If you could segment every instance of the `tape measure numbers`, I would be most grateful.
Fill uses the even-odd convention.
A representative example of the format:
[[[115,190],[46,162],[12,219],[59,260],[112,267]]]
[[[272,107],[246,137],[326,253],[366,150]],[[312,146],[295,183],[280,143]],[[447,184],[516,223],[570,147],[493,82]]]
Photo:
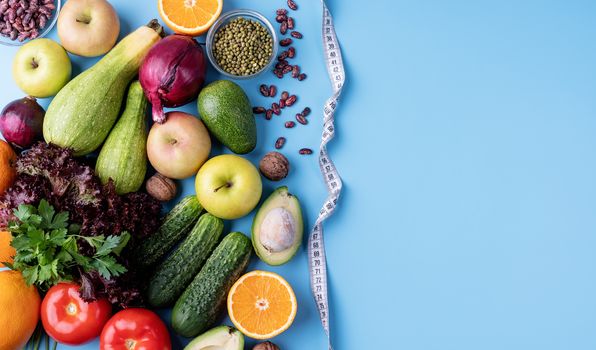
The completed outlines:
[[[336,168],[327,151],[327,144],[335,137],[335,121],[334,116],[345,81],[345,72],[339,42],[336,35],[332,16],[325,3],[321,0],[323,7],[323,18],[322,35],[327,69],[333,88],[333,95],[326,102],[323,109],[324,117],[324,125],[319,155],[319,166],[328,190],[328,196],[319,214],[313,229],[309,236],[309,244],[308,249],[311,287],[322,325],[328,340],[328,348],[332,350],[329,322],[329,307],[327,281],[327,267],[324,243],[323,224],[336,210],[342,187],[342,181]]]

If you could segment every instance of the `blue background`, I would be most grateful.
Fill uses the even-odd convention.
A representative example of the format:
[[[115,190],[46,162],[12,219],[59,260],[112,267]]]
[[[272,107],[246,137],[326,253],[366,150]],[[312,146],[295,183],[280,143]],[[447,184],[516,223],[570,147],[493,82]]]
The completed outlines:
[[[329,0],[345,56],[349,80],[338,117],[338,139],[330,149],[347,185],[338,214],[326,226],[335,349],[471,349],[594,349],[596,345],[596,219],[596,161],[593,156],[596,142],[596,2],[579,0],[475,1],[351,1]],[[310,125],[286,131],[279,117],[268,123],[259,117],[259,147],[248,157],[255,162],[271,148],[278,135],[289,138],[284,151],[294,168],[285,182],[301,199],[310,228],[325,195],[315,158],[296,155],[300,147],[317,147],[321,126],[321,106],[331,92],[324,68],[320,37],[320,2],[297,0],[301,8],[295,18],[306,38],[298,43],[298,61],[310,78],[301,83],[285,78],[282,83],[271,75],[242,83],[256,106],[268,101],[256,93],[259,82],[273,83],[300,96],[296,111],[307,105],[314,109]],[[282,349],[326,349],[326,343],[308,287],[306,255],[304,251],[282,268],[271,268],[255,260],[251,267],[280,272],[295,287],[300,307],[294,326],[275,340]],[[153,1],[112,1],[121,16],[123,34],[157,16]],[[11,81],[10,66],[15,49],[2,48],[0,71],[2,105],[22,95]],[[262,11],[273,20],[273,10],[286,2],[226,0],[225,9],[248,7]],[[248,233],[251,217],[228,225]],[[77,58],[73,60],[77,72],[93,62]],[[192,193],[192,179],[184,183],[185,193]],[[277,185],[266,181],[266,196]],[[288,120],[295,114],[286,110],[281,119]],[[197,113],[193,104],[183,109]],[[209,80],[218,78],[211,70]],[[84,349],[98,348],[94,343]]]

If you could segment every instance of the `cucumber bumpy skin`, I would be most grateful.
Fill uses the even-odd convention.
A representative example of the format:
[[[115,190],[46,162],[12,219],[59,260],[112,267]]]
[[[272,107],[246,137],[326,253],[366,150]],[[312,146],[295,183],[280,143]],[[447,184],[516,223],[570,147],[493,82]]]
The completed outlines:
[[[181,200],[165,217],[162,224],[157,232],[142,241],[135,251],[133,258],[138,265],[145,268],[152,266],[162,259],[175,244],[189,233],[191,228],[197,221],[203,209],[195,195],[189,195]]]
[[[197,223],[186,238],[179,246],[162,264],[158,266],[149,283],[147,299],[152,306],[157,307],[164,307],[172,305],[184,291],[189,284],[199,271],[217,244],[223,231],[224,225],[222,220],[208,213],[201,215]]]
[[[214,324],[225,306],[227,294],[232,286],[240,277],[249,263],[252,247],[250,240],[243,234],[239,232],[234,232],[227,235],[218,246],[189,286],[175,304],[172,314],[172,326],[175,332],[185,337],[193,337],[203,332]]]

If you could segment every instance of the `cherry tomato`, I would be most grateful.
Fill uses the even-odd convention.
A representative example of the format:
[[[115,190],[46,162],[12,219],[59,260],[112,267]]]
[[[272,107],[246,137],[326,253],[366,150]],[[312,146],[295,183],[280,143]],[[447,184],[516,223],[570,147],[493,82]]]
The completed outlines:
[[[87,342],[99,336],[104,325],[109,320],[111,313],[111,304],[105,299],[100,299],[94,302],[88,303],[83,300],[79,294],[79,286],[71,283],[60,283],[50,288],[42,302],[41,309],[41,317],[43,326],[47,333],[58,342],[70,345],[79,345]]]
[[[146,309],[136,308],[131,308],[120,311],[113,316],[104,327],[100,339],[100,350],[171,350],[171,343],[168,331],[162,320],[153,312]]]

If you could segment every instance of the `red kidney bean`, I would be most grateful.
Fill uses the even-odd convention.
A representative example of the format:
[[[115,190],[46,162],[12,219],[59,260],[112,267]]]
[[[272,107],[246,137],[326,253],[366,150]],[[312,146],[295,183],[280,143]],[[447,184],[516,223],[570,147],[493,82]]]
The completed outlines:
[[[298,39],[302,39],[303,37],[303,36],[300,32],[296,31],[292,31],[290,35],[295,38]]]
[[[287,22],[288,17],[285,15],[277,15],[276,18],[276,22],[281,23],[285,22],[286,20]]]
[[[288,17],[286,21],[287,23],[288,29],[293,30],[295,27],[295,19],[292,17]]]
[[[275,143],[275,147],[276,149],[280,149],[285,145],[286,139],[285,137],[279,137],[276,141]]]
[[[289,51],[282,51],[278,56],[277,58],[279,62],[280,61],[284,60],[289,57]]]
[[[281,99],[286,100],[287,100],[290,95],[289,94],[287,91],[283,91],[281,95]]]
[[[291,43],[292,45],[293,40],[290,38],[286,38],[281,40],[280,41],[280,45],[284,47],[289,46]]]
[[[286,107],[285,101],[287,100],[281,99],[280,98],[279,105],[281,109],[282,107],[282,109]]]
[[[277,9],[276,12],[277,15],[285,15],[289,12],[285,9],[279,8],[281,9]]]
[[[281,23],[280,28],[280,32],[283,36],[284,35],[287,33],[288,29],[288,23],[289,22],[285,21]]]
[[[261,84],[259,88],[259,90],[262,96],[267,97],[269,96],[269,89],[266,84]]]
[[[286,100],[286,106],[290,107],[291,106],[297,101],[297,96],[295,95],[290,95]]]
[[[294,65],[293,69],[292,70],[292,77],[294,78],[298,78],[298,77],[300,73],[300,67],[298,65]]]
[[[271,97],[275,97],[277,93],[277,87],[274,85],[270,85],[269,90],[269,95],[267,96]]]
[[[311,109],[309,107],[305,107],[303,111],[302,110],[301,114],[306,117],[307,116],[311,113]]]
[[[289,47],[287,51],[287,57],[292,58],[294,58],[296,53],[295,48],[293,47]]]
[[[303,125],[307,125],[308,123],[308,121],[302,114],[298,113],[295,117],[298,122]]]
[[[273,111],[270,109],[269,108],[266,112],[266,117],[265,115],[266,120],[271,120],[273,115]]]
[[[263,107],[253,107],[253,113],[256,114],[264,114],[266,111],[267,110]]]
[[[282,74],[286,74],[292,71],[293,67],[292,65],[288,65],[284,66],[282,70]]]
[[[299,150],[299,154],[302,155],[309,155],[313,153],[313,151],[311,149],[307,148],[303,148]]]
[[[295,11],[299,8],[298,7],[294,0],[287,0],[288,7],[293,10]]]
[[[272,72],[280,79],[283,78],[283,73],[281,69],[276,69]]]
[[[295,122],[291,121],[286,121],[288,122],[284,122],[286,123],[284,124],[286,128],[291,128],[295,127],[296,123],[295,125]]]
[[[298,78],[299,81],[305,80],[307,77],[307,75],[303,73],[299,75]]]
[[[273,103],[271,107],[271,111],[272,110],[274,114],[279,115],[281,114],[281,110],[279,105],[277,103]]]

